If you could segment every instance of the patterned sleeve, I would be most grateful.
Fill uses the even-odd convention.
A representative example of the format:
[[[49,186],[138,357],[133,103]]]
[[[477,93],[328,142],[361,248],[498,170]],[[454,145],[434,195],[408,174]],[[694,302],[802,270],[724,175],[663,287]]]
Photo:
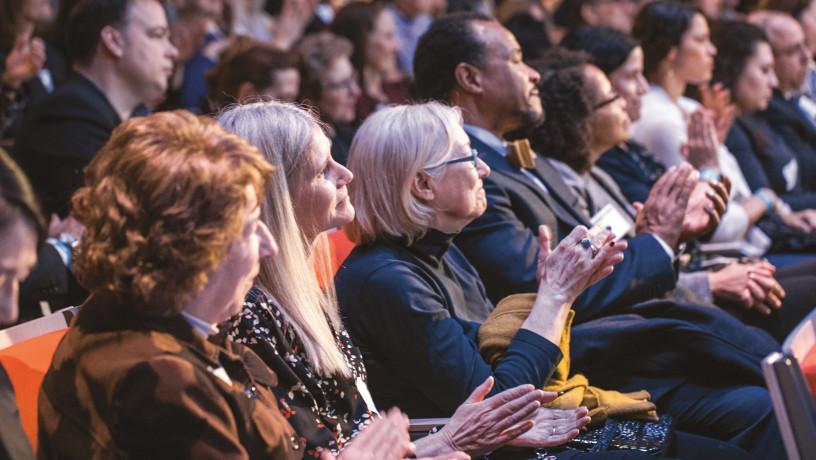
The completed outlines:
[[[248,296],[242,312],[231,320],[229,335],[233,341],[251,348],[279,377],[278,387],[273,389],[282,412],[306,444],[306,458],[318,458],[321,450],[327,448],[336,454],[371,421],[371,414],[358,393],[355,382],[357,378],[366,379],[360,355],[353,346],[345,330],[336,335],[338,343],[345,355],[353,376],[352,380],[321,376],[312,368],[304,348],[295,331],[275,302],[254,288]]]

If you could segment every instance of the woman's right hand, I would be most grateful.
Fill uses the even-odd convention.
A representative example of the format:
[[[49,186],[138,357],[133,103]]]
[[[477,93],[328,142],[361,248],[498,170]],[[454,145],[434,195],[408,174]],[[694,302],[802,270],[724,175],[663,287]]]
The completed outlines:
[[[493,377],[489,377],[486,381],[476,388],[467,400],[459,406],[449,421],[435,436],[441,436],[450,450],[466,452],[473,455],[481,455],[492,451],[523,434],[534,426],[534,418],[542,403],[554,400],[556,393],[537,390],[531,385],[522,385],[504,391],[486,399],[494,383]]]
[[[326,450],[321,453],[321,460],[354,460],[363,459],[392,460],[401,460],[414,454],[414,446],[411,442],[408,431],[409,422],[407,417],[398,409],[394,408],[384,412],[381,417],[373,420],[371,424],[359,433],[336,457]]]
[[[615,265],[623,261],[623,253],[628,243],[624,240],[615,242],[612,233],[608,230],[603,230],[594,239],[585,226],[578,226],[551,251],[550,246],[551,236],[546,226],[539,226],[539,251],[537,277],[539,284],[539,294],[545,294],[556,298],[563,303],[571,303],[588,287],[612,273]],[[585,248],[580,242],[585,239],[590,239],[598,252],[593,255],[593,248]]]

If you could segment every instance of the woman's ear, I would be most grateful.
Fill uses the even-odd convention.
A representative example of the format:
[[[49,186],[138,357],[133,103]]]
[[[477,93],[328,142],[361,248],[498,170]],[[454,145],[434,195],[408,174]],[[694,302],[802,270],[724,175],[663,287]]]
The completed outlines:
[[[411,184],[411,192],[416,198],[426,203],[431,201],[435,198],[435,193],[433,187],[432,178],[424,171],[418,171],[416,174]]]

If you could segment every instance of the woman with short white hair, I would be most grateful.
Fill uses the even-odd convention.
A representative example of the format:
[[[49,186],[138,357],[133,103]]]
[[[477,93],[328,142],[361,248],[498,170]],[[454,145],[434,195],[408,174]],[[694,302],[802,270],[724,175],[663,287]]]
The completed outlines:
[[[477,329],[493,307],[474,268],[451,242],[456,233],[485,211],[486,201],[482,179],[491,171],[470,147],[459,110],[434,102],[419,105],[390,107],[374,113],[360,128],[350,150],[349,165],[357,177],[350,186],[351,200],[357,215],[349,233],[358,244],[334,278],[344,321],[364,358],[375,402],[384,407],[398,405],[412,417],[448,417],[483,380],[494,377],[493,393],[522,384],[544,386],[561,356],[558,346],[572,301],[588,286],[608,274],[621,259],[625,243],[613,243],[607,231],[593,239],[586,228],[578,227],[552,251],[548,230],[540,229],[539,288],[532,311],[515,336],[501,361],[493,368],[480,356],[476,340]],[[559,444],[576,435],[577,431],[562,434],[561,440],[540,440],[543,422],[514,441],[518,445],[542,447]],[[539,411],[541,421],[547,411]]]

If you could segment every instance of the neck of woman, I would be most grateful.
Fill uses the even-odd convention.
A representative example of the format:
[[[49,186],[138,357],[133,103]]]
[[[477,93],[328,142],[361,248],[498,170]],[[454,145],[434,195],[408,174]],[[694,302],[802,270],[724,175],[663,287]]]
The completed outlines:
[[[675,71],[662,69],[657,71],[653,78],[650,81],[660,86],[669,96],[673,101],[677,102],[684,94],[687,86],[687,82],[679,77]]]
[[[386,97],[384,93],[383,86],[384,81],[383,76],[379,71],[369,66],[364,66],[363,71],[363,83],[366,94],[381,101],[385,101]]]

